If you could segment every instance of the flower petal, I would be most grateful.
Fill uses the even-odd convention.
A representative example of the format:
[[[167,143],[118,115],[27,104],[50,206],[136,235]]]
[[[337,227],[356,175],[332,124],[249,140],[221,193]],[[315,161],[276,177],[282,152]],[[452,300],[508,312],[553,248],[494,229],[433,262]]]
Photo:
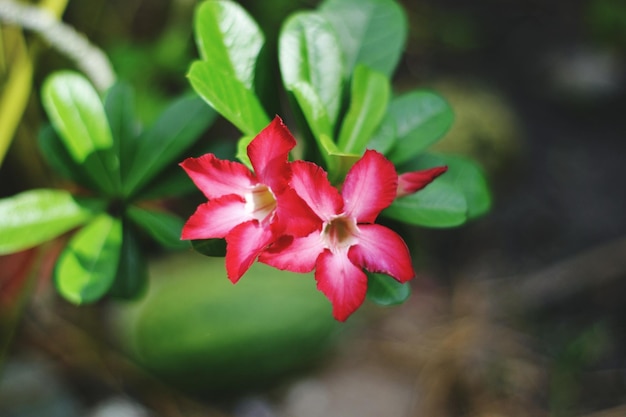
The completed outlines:
[[[231,230],[240,224],[252,219],[252,215],[245,210],[245,199],[236,195],[228,195],[200,205],[192,216],[188,219],[183,228],[181,238],[185,240],[192,239],[224,238]]]
[[[323,243],[319,232],[316,231],[305,237],[291,239],[291,236],[286,236],[280,239],[261,254],[258,260],[279,269],[302,273],[309,272],[313,270],[319,256],[324,250]]]
[[[395,198],[397,189],[397,174],[393,164],[377,151],[367,150],[362,158],[354,164],[346,176],[342,189],[342,195],[345,202],[344,209],[347,215],[355,217],[359,223],[373,223],[380,212],[391,204]]]
[[[388,274],[400,282],[406,282],[415,276],[409,251],[406,244],[400,236],[390,229],[380,225],[375,224],[369,225],[359,225],[359,243],[351,247],[349,251],[349,258],[357,265],[362,266],[370,272],[378,272]]]
[[[274,240],[274,236],[269,228],[261,226],[255,219],[244,223],[234,228],[226,237],[227,246],[225,262],[228,278],[235,284],[249,268],[264,248]]]
[[[415,193],[425,187],[436,178],[448,170],[447,166],[441,166],[423,170],[410,172],[399,175],[396,197],[400,197]]]
[[[280,233],[300,237],[305,236],[315,230],[320,230],[322,226],[322,221],[298,195],[292,188],[286,188],[283,193],[279,194],[277,197],[276,221],[279,225],[276,230]]]
[[[317,288],[330,300],[333,307],[333,316],[340,321],[344,321],[355,311],[360,307],[365,298],[367,290],[367,278],[364,272],[350,261],[345,251],[334,253],[329,250],[325,250],[320,256],[317,263],[317,267],[315,275],[317,282]]]
[[[292,170],[291,186],[320,219],[325,221],[329,220],[335,215],[340,213],[343,208],[343,200],[337,189],[332,186],[328,180],[327,174],[322,168],[311,162],[300,161],[296,161],[291,164]]]
[[[293,136],[278,116],[276,116],[271,123],[258,134],[248,146],[247,151],[249,157],[257,177],[261,183],[268,185],[275,193],[279,192],[286,186],[290,174],[288,164],[288,157],[290,150],[295,147],[296,142]]]
[[[230,194],[242,195],[257,183],[256,179],[249,169],[242,164],[236,162],[220,159],[211,154],[206,154],[196,158],[186,158],[180,165],[186,172],[195,184],[204,194],[209,199],[218,198]]]

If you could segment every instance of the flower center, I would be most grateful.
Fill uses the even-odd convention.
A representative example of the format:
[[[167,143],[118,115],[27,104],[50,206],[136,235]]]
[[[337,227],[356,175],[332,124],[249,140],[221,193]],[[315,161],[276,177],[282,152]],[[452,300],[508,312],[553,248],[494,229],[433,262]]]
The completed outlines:
[[[356,223],[356,219],[347,217],[342,215],[339,215],[325,224],[322,233],[323,238],[326,244],[331,250],[335,250],[350,247],[358,242],[358,228]]]
[[[277,206],[276,199],[270,188],[262,184],[258,184],[252,188],[252,190],[245,195],[245,209],[252,214],[255,219],[262,221],[272,214]]]

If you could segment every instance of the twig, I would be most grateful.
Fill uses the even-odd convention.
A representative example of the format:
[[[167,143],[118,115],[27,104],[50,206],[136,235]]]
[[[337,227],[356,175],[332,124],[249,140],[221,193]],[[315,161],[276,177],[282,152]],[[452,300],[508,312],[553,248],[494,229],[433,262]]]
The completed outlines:
[[[1,0],[0,5],[0,21],[12,24],[16,24],[26,29],[36,32],[56,49],[74,61],[79,69],[89,77],[97,89],[104,91],[114,83],[115,75],[109,60],[102,50],[90,43],[85,37],[70,26],[58,20],[50,13],[44,9],[38,7],[23,4],[10,0]]]

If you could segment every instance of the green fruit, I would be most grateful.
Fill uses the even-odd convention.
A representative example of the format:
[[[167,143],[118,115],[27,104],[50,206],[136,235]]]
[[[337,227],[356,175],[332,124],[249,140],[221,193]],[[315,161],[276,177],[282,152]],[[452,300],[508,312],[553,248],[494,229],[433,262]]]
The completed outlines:
[[[298,274],[280,271],[256,262],[235,286],[226,277],[223,259],[203,257],[193,253],[175,255],[152,264],[150,272],[152,287],[144,299],[129,307],[118,307],[115,323],[123,344],[134,359],[148,370],[181,388],[201,393],[226,392],[231,390],[254,387],[310,365],[330,346],[339,327],[332,317],[330,302],[316,289],[313,274]]]

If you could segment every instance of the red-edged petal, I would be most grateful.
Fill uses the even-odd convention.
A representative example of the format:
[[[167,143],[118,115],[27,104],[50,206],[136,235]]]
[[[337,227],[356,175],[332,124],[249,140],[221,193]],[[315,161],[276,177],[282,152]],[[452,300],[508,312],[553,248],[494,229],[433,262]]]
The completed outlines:
[[[345,203],[344,208],[346,214],[357,219],[358,223],[373,223],[380,212],[391,204],[396,197],[397,185],[397,175],[394,165],[381,154],[372,150],[367,150],[362,158],[355,163],[346,176],[342,189],[342,195]]]
[[[237,195],[228,195],[200,205],[192,216],[188,219],[183,228],[181,238],[185,240],[194,239],[223,238],[234,228],[240,224],[252,219],[252,215],[245,210],[245,200]]]
[[[277,232],[298,237],[305,236],[315,230],[320,230],[322,226],[322,221],[298,195],[292,188],[286,188],[283,193],[276,196],[277,202],[276,216]]]
[[[336,253],[326,250],[320,256],[318,260],[315,276],[317,283],[317,288],[330,300],[333,307],[333,316],[340,321],[344,321],[355,311],[360,307],[365,298],[367,290],[367,278],[364,272],[350,261],[345,251]]]
[[[357,265],[362,266],[370,272],[378,272],[387,274],[393,277],[400,282],[406,282],[415,276],[409,251],[405,243],[401,237],[392,230],[380,225],[373,224],[371,225],[359,225],[359,240],[358,244],[351,246],[349,252],[349,258]]]
[[[319,256],[324,250],[324,246],[320,234],[316,231],[305,237],[297,238],[292,238],[288,236],[283,237],[271,246],[260,255],[259,261],[279,269],[302,273],[309,272],[313,270]]]
[[[322,168],[311,162],[300,161],[296,161],[291,164],[292,170],[291,186],[296,192],[313,211],[319,218],[325,221],[331,219],[331,217],[341,212],[343,208],[343,200],[337,189],[331,185],[327,178],[327,174]]]
[[[271,123],[258,134],[248,146],[247,152],[259,182],[266,184],[276,193],[281,191],[287,184],[290,174],[288,164],[288,156],[290,151],[297,144],[293,136],[278,116],[276,116]]]
[[[247,167],[239,163],[220,159],[211,154],[206,154],[196,158],[188,158],[179,164],[186,172],[195,184],[204,194],[209,199],[218,198],[230,194],[236,194],[241,195],[257,182],[254,176]]]
[[[274,236],[269,228],[261,226],[255,219],[244,223],[234,228],[226,237],[227,247],[225,261],[228,278],[235,284],[250,267],[264,248],[274,240]]]
[[[400,197],[415,193],[425,187],[436,178],[448,170],[447,166],[441,166],[423,170],[410,172],[399,175],[396,197]]]

